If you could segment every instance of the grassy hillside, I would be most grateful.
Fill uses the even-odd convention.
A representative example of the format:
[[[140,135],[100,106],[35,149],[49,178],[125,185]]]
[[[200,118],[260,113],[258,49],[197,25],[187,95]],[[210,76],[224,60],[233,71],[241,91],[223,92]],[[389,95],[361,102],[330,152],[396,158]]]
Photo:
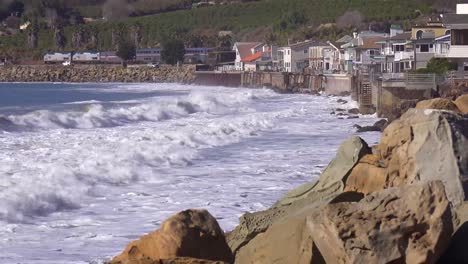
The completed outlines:
[[[209,46],[218,45],[220,40],[215,36],[219,30],[229,30],[235,32],[235,40],[246,38],[258,40],[267,39],[281,44],[293,39],[310,38],[332,38],[350,32],[355,25],[345,28],[334,25],[338,18],[348,11],[357,11],[362,14],[363,20],[359,26],[365,28],[371,22],[397,22],[409,26],[411,21],[422,14],[430,13],[435,0],[414,1],[402,0],[263,0],[263,1],[226,5],[220,5],[197,9],[175,11],[151,16],[133,17],[117,21],[97,22],[91,25],[85,25],[66,28],[66,49],[76,49],[72,44],[73,35],[80,31],[84,42],[88,43],[94,31],[98,41],[92,45],[79,45],[81,49],[92,48],[102,50],[112,49],[112,32],[121,36],[130,36],[136,31],[141,38],[139,42],[141,47],[151,47],[168,37],[178,37],[184,40],[188,45],[197,46],[205,45]],[[44,50],[54,50],[53,33],[47,29],[41,29],[39,36],[39,48],[34,51],[27,49],[27,37],[25,32],[14,36],[0,38],[0,51],[7,52],[14,52],[40,55]]]

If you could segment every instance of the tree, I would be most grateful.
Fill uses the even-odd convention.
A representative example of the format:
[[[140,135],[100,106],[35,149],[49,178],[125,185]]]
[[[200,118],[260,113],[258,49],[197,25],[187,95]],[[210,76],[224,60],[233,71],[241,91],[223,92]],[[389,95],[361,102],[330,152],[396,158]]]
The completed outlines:
[[[122,66],[126,69],[127,65],[128,60],[133,60],[136,56],[136,48],[133,42],[127,39],[126,39],[124,40],[123,40],[119,43],[118,48],[116,55],[120,58],[122,59]]]
[[[103,6],[102,7],[103,17],[109,20],[117,20],[125,18],[129,16],[130,12],[128,4],[126,0],[107,0]]]
[[[21,17],[24,11],[25,5],[24,7],[24,3],[18,0],[13,0],[8,6],[8,11],[15,16],[20,17]]]
[[[185,47],[183,41],[182,41],[178,39],[170,39],[163,42],[162,46],[161,57],[162,61],[168,64],[175,65],[178,61],[183,61],[185,53]]]
[[[418,73],[425,73],[444,74],[448,72],[448,71],[452,71],[457,70],[457,64],[449,61],[448,59],[444,58],[431,58],[427,64],[426,68],[422,68],[417,70]]]
[[[358,27],[361,25],[364,20],[364,16],[358,11],[346,11],[343,15],[338,18],[336,22],[339,29]]]
[[[36,49],[38,46],[38,39],[39,27],[39,23],[37,19],[34,19],[31,23],[27,30],[28,32],[28,47],[31,49]]]

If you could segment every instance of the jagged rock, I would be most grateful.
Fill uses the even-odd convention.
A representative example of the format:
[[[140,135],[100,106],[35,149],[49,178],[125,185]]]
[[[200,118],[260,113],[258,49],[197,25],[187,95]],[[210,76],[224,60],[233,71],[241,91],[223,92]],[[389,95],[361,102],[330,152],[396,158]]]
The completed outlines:
[[[269,209],[265,211],[244,214],[240,219],[240,223],[228,236],[228,242],[231,249],[234,254],[243,246],[260,233],[264,232],[275,222],[283,218],[287,215],[293,215],[307,207],[310,210],[323,207],[324,206],[343,191],[346,180],[350,171],[359,160],[363,156],[372,152],[364,140],[356,136],[354,136],[343,142],[339,149],[335,158],[323,172],[318,180],[301,186],[289,192]]]
[[[399,188],[393,188],[374,193],[369,195],[359,202],[355,203],[342,203],[332,204],[317,212],[306,220],[315,245],[327,263],[435,263],[439,257],[448,246],[453,228],[449,203],[446,197],[443,184],[439,181],[418,185],[412,185]],[[281,243],[281,241],[272,241],[272,243]]]
[[[348,116],[347,119],[357,119],[360,117],[358,116]]]
[[[378,121],[371,126],[366,126],[354,125],[355,128],[357,128],[357,132],[361,133],[364,132],[368,132],[375,131],[382,132],[387,125],[388,121],[386,119],[382,119]]]
[[[468,180],[468,117],[448,111],[411,109],[398,120],[391,123],[385,130],[378,148],[380,157],[387,168],[387,178],[386,187],[397,187],[419,182],[426,182],[440,180],[444,183],[448,199],[456,206],[468,198],[465,189],[467,189]]]
[[[351,108],[353,109],[349,109],[348,112],[348,113],[357,115],[357,114],[361,113],[360,112],[358,108]]]
[[[468,202],[465,202],[457,208],[455,214],[455,221],[456,229],[453,235],[448,248],[437,263],[441,264],[462,263],[468,263],[468,252],[467,248],[468,242]]]
[[[205,210],[197,210],[191,209],[179,213],[171,217],[164,222],[159,229],[142,237],[138,240],[131,242],[120,255],[114,258],[110,263],[125,263],[129,261],[136,261],[149,259],[155,261],[162,259],[170,259],[178,257],[184,257],[230,262],[232,261],[232,254],[226,242],[223,231],[220,228],[215,218]]]
[[[459,112],[459,110],[455,104],[450,100],[445,98],[433,98],[435,99],[425,100],[421,101],[416,104],[416,109],[430,109],[447,110],[457,112]]]
[[[457,107],[460,111],[461,112],[466,114],[467,112],[468,114],[468,94],[464,94],[466,95],[459,96],[454,102]]]
[[[337,103],[345,104],[349,102],[348,101],[340,98],[340,99],[337,100]]]

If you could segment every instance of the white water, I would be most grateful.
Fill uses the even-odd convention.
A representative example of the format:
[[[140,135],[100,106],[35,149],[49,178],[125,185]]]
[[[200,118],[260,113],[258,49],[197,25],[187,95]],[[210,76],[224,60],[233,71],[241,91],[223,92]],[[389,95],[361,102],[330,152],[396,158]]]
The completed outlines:
[[[205,208],[217,217],[224,230],[230,230],[237,224],[239,216],[245,212],[266,209],[290,189],[314,179],[333,157],[340,143],[354,133],[353,124],[367,125],[377,121],[372,116],[358,119],[340,119],[329,113],[336,107],[352,107],[353,103],[342,105],[336,103],[337,98],[305,95],[280,95],[268,90],[255,90],[209,87],[141,84],[137,85],[118,85],[98,91],[111,94],[120,92],[143,93],[150,91],[177,92],[172,95],[146,97],[116,102],[104,102],[92,100],[63,103],[60,107],[49,105],[24,113],[10,113],[0,118],[0,250],[0,263],[82,263],[99,262],[120,252],[129,241],[155,229],[168,216],[187,208]],[[367,133],[362,136],[372,145],[378,140],[379,133]]]

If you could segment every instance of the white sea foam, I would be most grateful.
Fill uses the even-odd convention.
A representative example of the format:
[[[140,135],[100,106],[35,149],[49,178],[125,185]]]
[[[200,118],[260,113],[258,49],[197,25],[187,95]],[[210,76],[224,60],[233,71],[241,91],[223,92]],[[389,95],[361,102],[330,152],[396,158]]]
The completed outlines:
[[[0,263],[76,263],[86,261],[100,261],[119,252],[128,241],[157,228],[166,217],[182,209],[204,207],[216,216],[225,230],[232,229],[243,212],[266,209],[285,192],[298,185],[316,178],[334,154],[340,142],[354,132],[354,122],[364,125],[374,123],[374,119],[339,120],[329,112],[339,106],[334,98],[299,95],[279,95],[267,90],[256,90],[176,86],[177,91],[187,91],[179,95],[147,98],[111,104],[91,103],[86,110],[77,111],[74,107],[56,111],[46,109],[22,115],[8,115],[8,119],[17,129],[0,135],[0,221],[4,223],[0,231],[0,248],[9,254],[0,257]],[[158,89],[172,90],[170,86],[141,85],[136,88],[142,91]],[[378,133],[368,135],[371,145],[378,137]]]

